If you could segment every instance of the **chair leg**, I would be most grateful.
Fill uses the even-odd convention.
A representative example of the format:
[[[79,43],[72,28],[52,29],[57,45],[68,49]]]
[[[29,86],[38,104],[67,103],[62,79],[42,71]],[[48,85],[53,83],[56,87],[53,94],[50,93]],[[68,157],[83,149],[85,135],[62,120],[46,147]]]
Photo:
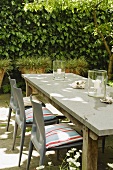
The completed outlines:
[[[105,137],[103,137],[102,142],[102,153],[104,153],[105,145]]]
[[[32,141],[30,141],[29,148],[29,150],[28,157],[26,170],[29,170],[29,167],[31,159],[33,149],[33,145]]]
[[[20,144],[20,148],[19,161],[18,166],[20,167],[21,160],[22,154],[24,143],[25,135],[26,127],[24,127],[22,128],[21,139]]]
[[[59,160],[59,150],[56,150],[57,160]]]
[[[8,131],[10,121],[12,109],[10,106],[9,109],[8,120],[7,124],[6,131]]]
[[[40,157],[39,166],[44,165],[45,155],[46,149],[44,148],[43,147],[40,151]]]
[[[13,137],[13,141],[12,150],[14,150],[14,147],[16,139],[17,132],[18,128],[18,124],[15,122],[14,130]]]

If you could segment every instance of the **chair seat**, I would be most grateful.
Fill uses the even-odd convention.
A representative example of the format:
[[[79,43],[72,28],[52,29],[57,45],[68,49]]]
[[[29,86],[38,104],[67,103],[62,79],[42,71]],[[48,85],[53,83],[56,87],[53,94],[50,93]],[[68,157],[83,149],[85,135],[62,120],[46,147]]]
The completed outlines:
[[[31,135],[31,138],[29,146],[29,151],[27,165],[27,170],[29,170],[29,167],[31,159],[33,148],[34,146],[38,152],[40,156],[39,166],[44,165],[45,155],[46,151],[49,150],[54,150],[67,149],[79,146],[81,146],[83,142],[83,140],[82,136],[77,133],[72,127],[71,125],[63,123],[58,124],[54,124],[46,126],[45,125],[44,119],[43,116],[43,111],[41,103],[38,103],[32,100],[31,99],[33,110],[33,115],[34,113],[33,120]]]
[[[42,107],[43,114],[44,120],[45,121],[51,120],[56,118],[57,117],[53,114],[52,113],[50,110],[45,107]],[[34,109],[30,108],[26,110],[25,109],[26,119],[26,123],[32,123],[33,121],[33,110]],[[37,112],[37,114],[38,114],[38,113]]]
[[[27,106],[31,106],[31,104],[30,97],[23,97],[24,104],[25,108]]]
[[[31,104],[30,97],[23,97],[24,104],[25,108],[27,106],[33,106]],[[33,96],[33,99],[37,101],[38,103],[39,101],[36,96]]]
[[[82,141],[83,138],[73,129],[67,124],[57,124],[53,125],[50,125],[45,127],[46,139],[46,147],[47,149],[56,147],[62,145],[73,143],[73,142]]]

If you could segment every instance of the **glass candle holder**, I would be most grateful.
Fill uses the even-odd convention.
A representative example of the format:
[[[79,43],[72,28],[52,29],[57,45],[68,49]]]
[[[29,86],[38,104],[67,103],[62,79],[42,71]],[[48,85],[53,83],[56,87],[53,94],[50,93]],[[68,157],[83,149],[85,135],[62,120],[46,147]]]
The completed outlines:
[[[106,92],[107,76],[107,71],[105,70],[89,70],[88,73],[88,95],[93,97],[97,97],[104,98],[106,97]]]
[[[65,61],[58,60],[54,60],[56,61],[53,61],[53,78],[56,80],[64,80],[65,78]]]

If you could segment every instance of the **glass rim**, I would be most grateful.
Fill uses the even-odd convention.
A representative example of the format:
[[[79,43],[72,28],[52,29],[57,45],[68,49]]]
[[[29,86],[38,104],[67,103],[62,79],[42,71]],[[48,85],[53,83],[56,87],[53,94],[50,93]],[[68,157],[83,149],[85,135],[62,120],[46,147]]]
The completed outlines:
[[[107,70],[102,70],[95,69],[91,70],[88,70],[88,72],[96,72],[103,73],[107,73]]]

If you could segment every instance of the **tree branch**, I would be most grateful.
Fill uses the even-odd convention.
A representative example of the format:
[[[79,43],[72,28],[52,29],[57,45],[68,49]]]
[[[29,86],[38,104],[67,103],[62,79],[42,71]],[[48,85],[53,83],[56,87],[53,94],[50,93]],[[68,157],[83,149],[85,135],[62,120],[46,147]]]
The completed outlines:
[[[95,8],[93,12],[94,18],[94,23],[97,30],[97,31],[101,37],[107,51],[109,55],[110,57],[111,55],[111,51],[107,43],[107,42],[104,37],[100,30],[99,31],[98,26],[96,14],[96,10]]]
[[[102,40],[109,55],[109,59],[108,70],[108,79],[110,80],[112,77],[113,61],[113,55],[108,45],[106,40],[105,40],[104,36],[100,30],[99,30],[97,21],[96,10],[99,4],[97,4],[94,8],[93,12],[94,20],[95,28],[96,28],[98,33],[100,36]]]

